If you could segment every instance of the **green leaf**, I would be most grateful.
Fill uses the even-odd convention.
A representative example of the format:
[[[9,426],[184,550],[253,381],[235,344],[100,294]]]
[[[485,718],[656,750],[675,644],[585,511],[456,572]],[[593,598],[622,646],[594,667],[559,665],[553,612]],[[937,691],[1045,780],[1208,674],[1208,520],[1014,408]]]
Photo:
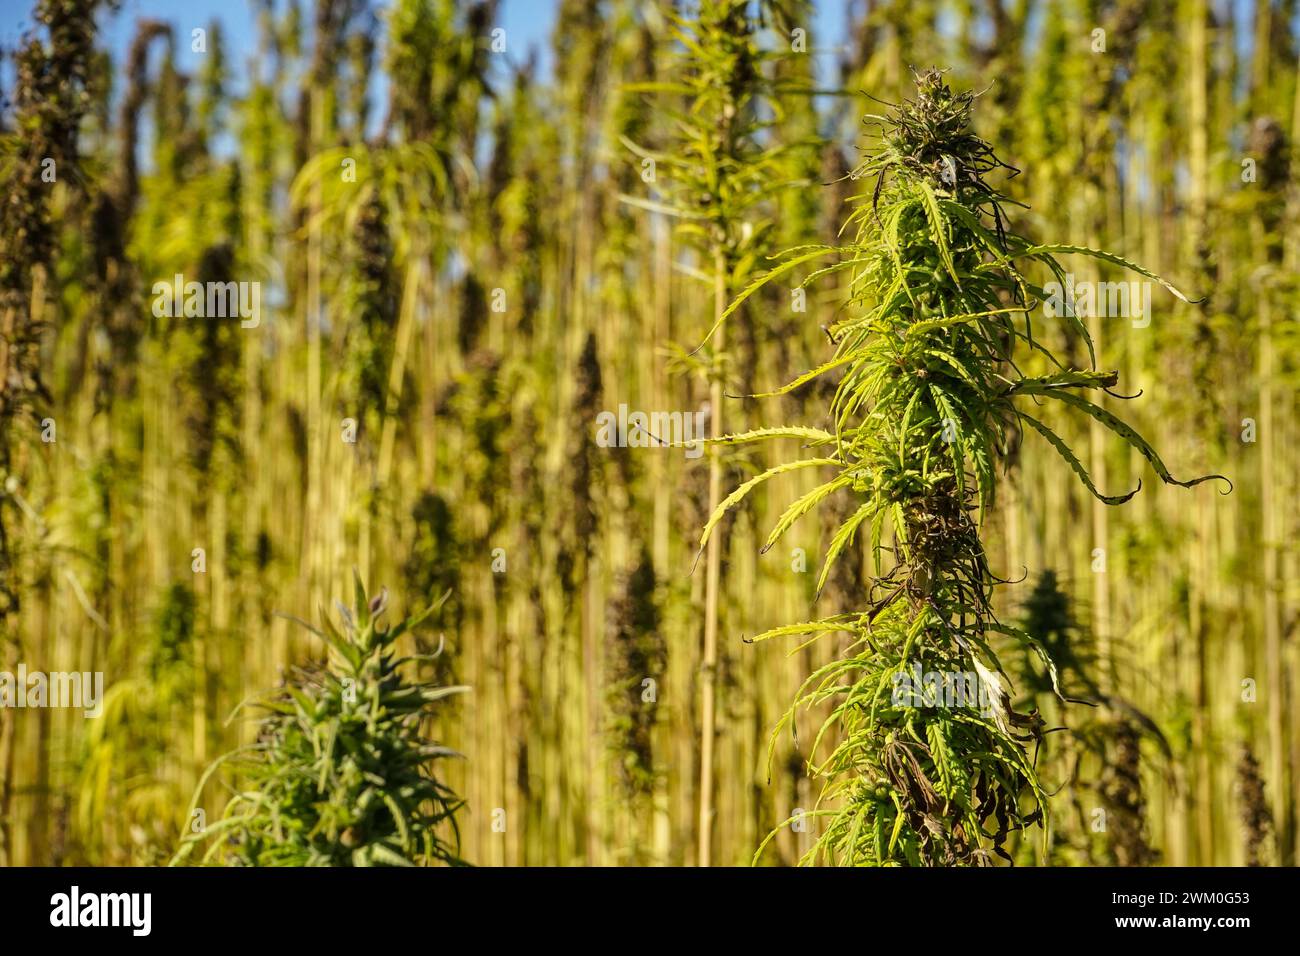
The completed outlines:
[[[927,332],[951,327],[968,323],[970,320],[1004,314],[1024,312],[1025,308],[1017,307],[995,309],[957,315],[937,319],[918,321],[908,326],[906,333],[909,337],[915,335],[921,335]]]
[[[739,293],[719,316],[702,341],[691,353],[697,352],[711,339],[727,318],[731,315],[753,294],[770,282],[805,262],[839,252],[839,247],[823,246],[812,252],[797,256],[782,263],[752,282]]]
[[[955,404],[945,391],[935,384],[930,382],[929,389],[939,411],[945,420],[951,420],[955,431],[954,440],[949,443],[958,494],[964,497],[966,484],[965,468],[964,439],[962,432],[963,421],[956,408]]]
[[[1041,259],[1045,256],[1061,254],[1078,254],[1105,261],[1141,275],[1158,283],[1183,302],[1190,304],[1198,304],[1205,301],[1204,297],[1197,299],[1190,299],[1171,283],[1158,275],[1128,260],[1109,252],[1080,246],[1055,244],[1031,246],[1021,251],[1019,255]]]
[[[1104,389],[1114,387],[1118,380],[1118,372],[1110,372],[1066,370],[1061,372],[1037,377],[1023,378],[1015,382],[1005,390],[1004,395],[1027,394],[1044,394],[1051,390],[1062,388],[1091,388]]]
[[[797,500],[783,513],[759,553],[767,553],[796,520],[832,493],[851,484],[853,480],[852,474],[844,474],[812,490]]]
[[[947,237],[947,222],[942,213],[936,196],[929,183],[920,179],[917,184],[921,197],[921,203],[931,227],[931,234],[945,268],[953,280],[957,289],[961,290],[961,281],[956,269]]]
[[[802,374],[787,384],[771,391],[751,394],[746,397],[755,399],[773,397],[787,394],[828,371],[848,363],[858,358],[863,354],[864,349],[853,350]]]
[[[851,543],[858,528],[867,518],[879,510],[878,502],[874,499],[861,505],[837,530],[832,539],[816,585],[816,592],[819,596],[827,581],[830,570],[835,560],[847,545]]]
[[[925,354],[937,359],[955,370],[962,380],[979,394],[985,392],[982,384],[968,368],[961,361],[951,354],[937,349],[926,349]]]
[[[772,439],[789,438],[801,439],[812,445],[831,443],[836,442],[836,436],[821,429],[799,426],[785,426],[781,427],[755,429],[750,431],[709,438],[697,439],[669,443],[667,447],[687,447],[701,443],[711,445],[732,445]]]
[[[699,543],[696,561],[704,551],[713,532],[727,512],[742,501],[756,486],[775,476],[808,467],[825,466],[841,466],[841,462],[827,458],[817,458],[784,463],[773,467],[751,478],[739,486],[717,506],[706,523]]]
[[[763,632],[747,640],[746,643],[755,643],[779,637],[839,631],[852,631],[856,629],[859,614],[841,614],[829,618],[780,626]]]
[[[419,696],[426,702],[431,703],[445,698],[451,696],[470,692],[473,689],[467,685],[454,685],[450,686],[441,686],[422,689]]]
[[[617,198],[622,203],[649,211],[658,213],[681,219],[696,220],[707,218],[699,213],[685,208],[625,194],[619,194]]]
[[[1229,491],[1220,493],[1225,494],[1232,492],[1232,482],[1223,475],[1209,474],[1185,481],[1173,477],[1159,456],[1149,443],[1129,425],[1118,417],[1085,398],[1066,391],[1055,391],[1050,393],[1053,398],[1080,409],[1102,424],[1125,441],[1145,458],[1164,482],[1184,487],[1192,487],[1208,480],[1219,480],[1227,483]]]
[[[1128,501],[1141,489],[1141,480],[1134,490],[1122,495],[1106,495],[1099,492],[1087,472],[1066,442],[1053,432],[1049,427],[1030,416],[1017,410],[1019,417],[1030,425],[1044,437],[1070,466],[1092,495],[1108,505],[1118,505]]]
[[[375,862],[397,867],[414,867],[414,863],[383,844],[375,843],[368,848]]]
[[[358,569],[354,568],[353,573],[355,610],[358,628],[363,630],[370,624],[370,616],[368,600]]]

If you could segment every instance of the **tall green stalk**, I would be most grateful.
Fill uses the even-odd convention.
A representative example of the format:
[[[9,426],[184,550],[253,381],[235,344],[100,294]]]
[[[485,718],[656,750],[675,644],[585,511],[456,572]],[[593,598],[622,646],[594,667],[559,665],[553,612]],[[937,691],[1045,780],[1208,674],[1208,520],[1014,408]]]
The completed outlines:
[[[764,132],[772,128],[771,86],[762,69],[772,55],[759,41],[760,22],[751,19],[746,0],[701,0],[691,17],[672,12],[673,36],[683,51],[673,71],[676,81],[626,85],[625,89],[677,94],[683,98],[683,109],[670,113],[680,131],[672,153],[652,153],[627,142],[637,153],[656,161],[669,181],[668,204],[644,203],[630,196],[623,199],[680,218],[678,232],[700,255],[693,273],[711,286],[714,319],[720,318],[731,295],[747,281],[759,257],[767,252],[771,224],[758,207],[781,188],[788,143],[764,143]],[[700,736],[697,841],[697,865],[709,866],[712,858],[719,623],[722,615],[722,543],[715,540],[706,546],[703,622],[700,674]],[[697,368],[708,381],[710,435],[720,438],[728,359],[723,334],[718,334]],[[722,499],[723,461],[715,454],[709,460],[708,507],[715,510]]]

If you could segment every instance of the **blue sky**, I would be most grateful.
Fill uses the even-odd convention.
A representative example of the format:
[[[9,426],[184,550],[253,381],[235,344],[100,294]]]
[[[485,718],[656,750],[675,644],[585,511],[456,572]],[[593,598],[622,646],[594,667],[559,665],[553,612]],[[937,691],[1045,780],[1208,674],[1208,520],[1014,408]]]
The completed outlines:
[[[129,42],[137,19],[147,17],[168,20],[183,34],[194,27],[206,26],[214,17],[221,22],[234,64],[243,64],[243,53],[254,48],[256,39],[253,5],[249,0],[122,0],[118,14],[104,16],[101,26],[105,40],[119,62]],[[510,47],[521,52],[514,58],[521,62],[529,46],[537,46],[544,73],[550,69],[549,40],[558,0],[501,0],[500,24],[507,30]],[[813,31],[820,78],[824,83],[832,78],[836,47],[844,41],[846,16],[852,0],[817,0]],[[0,49],[12,49],[32,22],[31,11],[34,0],[0,0]],[[1250,24],[1254,0],[1212,0],[1216,8],[1230,6],[1239,26],[1239,41],[1244,52],[1250,50]],[[187,44],[181,47],[181,68],[194,68],[197,55],[191,53]],[[305,12],[309,10],[313,0],[299,0]],[[283,8],[285,0],[278,0],[277,6]],[[7,83],[10,74],[7,68],[4,75]]]
[[[185,40],[194,27],[205,27],[214,19],[220,22],[231,68],[232,93],[242,92],[248,54],[256,48],[255,4],[250,0],[121,0],[117,13],[101,13],[101,38],[120,66],[139,18],[155,18],[170,22],[176,30],[181,70],[196,71],[202,54],[193,53]],[[536,48],[543,78],[551,72],[552,60],[550,39],[559,0],[500,0],[499,24],[507,31],[510,63],[523,63],[530,48]],[[817,79],[822,88],[836,86],[838,50],[846,40],[846,21],[850,7],[861,5],[862,0],[815,0],[812,37]],[[0,0],[0,52],[14,49],[32,24],[33,0]],[[1220,16],[1227,10],[1236,21],[1238,53],[1244,59],[1250,56],[1253,38],[1251,22],[1256,0],[1210,0]],[[382,113],[381,104],[386,94],[386,77],[379,70],[371,92],[375,121]],[[0,61],[0,90],[8,90],[13,80],[12,62],[6,57]],[[315,0],[298,0],[308,23]],[[276,0],[276,6],[283,11],[288,0]],[[380,1],[376,6],[382,8],[389,4]]]
[[[247,0],[122,0],[119,12],[101,17],[102,38],[120,64],[139,18],[156,18],[172,23],[181,39],[196,27],[205,27],[213,18],[220,22],[236,80],[247,53],[256,48],[255,7]],[[500,25],[505,28],[513,60],[522,63],[530,46],[538,48],[542,73],[550,73],[550,35],[558,3],[554,0],[501,0]],[[848,0],[829,0],[818,4],[813,36],[823,81],[831,77],[836,58],[832,49],[843,38]],[[0,0],[0,48],[13,49],[30,26],[33,0]],[[198,55],[191,52],[188,42],[178,44],[181,68],[188,71],[196,67]],[[299,0],[304,12],[309,11],[313,0]],[[11,73],[6,69],[4,77],[7,86]]]

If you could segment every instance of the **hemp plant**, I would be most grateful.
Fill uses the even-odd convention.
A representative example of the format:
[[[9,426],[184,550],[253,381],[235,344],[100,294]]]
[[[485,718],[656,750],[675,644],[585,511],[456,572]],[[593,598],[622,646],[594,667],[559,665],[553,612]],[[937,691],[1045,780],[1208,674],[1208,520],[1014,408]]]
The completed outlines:
[[[1047,295],[1030,274],[1044,269],[1065,285],[1057,254],[1084,254],[1139,273],[1189,301],[1165,280],[1111,253],[1068,245],[1040,245],[1010,231],[1001,196],[985,178],[1004,165],[970,128],[974,94],[952,92],[937,69],[915,75],[918,96],[866,121],[880,127],[880,146],[852,175],[874,183],[857,196],[845,227],[854,237],[846,246],[800,246],[733,300],[718,325],[764,284],[819,257],[839,257],[804,281],[847,269],[851,275],[843,317],[828,329],[836,356],[767,396],[784,394],[834,369],[844,371],[829,406],[829,429],[801,426],[766,428],[711,439],[724,445],[795,437],[815,454],[777,465],[743,483],[718,506],[703,529],[702,548],[728,511],[763,481],[801,468],[827,469],[833,476],[794,502],[780,517],[763,547],[770,549],[797,519],[837,492],[854,495],[857,505],[831,538],[817,584],[820,591],[835,560],[865,531],[875,572],[859,609],[822,619],[776,627],[752,639],[848,633],[844,652],[809,675],[773,735],[794,724],[799,709],[828,708],[809,753],[809,772],[824,783],[817,807],[799,815],[824,823],[802,862],[853,865],[988,865],[1011,833],[1040,825],[1047,845],[1046,797],[1027,747],[1044,733],[1041,715],[1016,711],[992,643],[1001,634],[1039,654],[1055,683],[1055,669],[1039,641],[1025,630],[999,620],[992,604],[996,585],[981,539],[980,524],[996,493],[998,466],[1020,425],[1040,433],[1100,501],[1117,506],[1141,489],[1110,496],[1099,491],[1068,443],[1023,404],[1055,402],[1098,421],[1143,456],[1164,482],[1189,487],[1214,476],[1178,481],[1139,433],[1084,393],[1115,387],[1118,373],[1097,371],[1089,332],[1070,308],[1066,320],[1087,345],[1093,368],[1069,369],[1033,334],[1031,311]],[[918,702],[897,699],[899,680],[919,663],[921,671],[967,679],[981,706],[946,706],[928,686]],[[1023,374],[1015,358],[1037,351],[1052,370],[1036,377]]]
[[[668,185],[662,203],[625,195],[619,198],[630,204],[678,219],[676,234],[694,248],[699,258],[694,274],[712,286],[714,333],[735,290],[743,287],[769,248],[774,225],[769,208],[774,197],[789,184],[790,153],[806,145],[777,142],[770,134],[783,112],[769,75],[773,52],[762,44],[761,33],[774,5],[765,2],[753,7],[745,0],[700,0],[696,5],[665,11],[677,51],[666,80],[626,84],[624,91],[666,94],[680,99],[680,106],[660,105],[677,132],[667,152],[652,152],[624,138],[622,143],[638,155],[661,166]],[[710,866],[712,849],[718,657],[717,637],[722,611],[721,570],[724,556],[718,540],[704,546],[705,574],[701,667],[699,795],[697,865]],[[682,358],[682,365],[700,372],[709,384],[710,431],[716,440],[722,433],[724,387],[732,364],[724,334],[710,335],[712,348],[697,358],[694,352]],[[709,460],[708,508],[715,511],[722,499],[723,461],[715,454]],[[753,338],[750,327],[742,338]]]
[[[387,605],[387,590],[368,600],[358,576],[354,609],[339,606],[342,631],[325,619],[324,631],[300,621],[336,652],[333,664],[298,668],[279,692],[259,705],[267,710],[256,742],[217,759],[200,780],[189,818],[209,777],[227,761],[243,772],[244,785],[230,799],[220,820],[185,838],[172,863],[187,862],[201,844],[208,844],[201,861],[251,866],[406,866],[434,863],[461,865],[456,815],[463,802],[432,773],[435,760],[459,754],[427,740],[420,729],[435,703],[469,688],[439,685],[404,676],[401,669],[428,657],[398,657],[394,645],[446,600],[390,628],[380,624]]]

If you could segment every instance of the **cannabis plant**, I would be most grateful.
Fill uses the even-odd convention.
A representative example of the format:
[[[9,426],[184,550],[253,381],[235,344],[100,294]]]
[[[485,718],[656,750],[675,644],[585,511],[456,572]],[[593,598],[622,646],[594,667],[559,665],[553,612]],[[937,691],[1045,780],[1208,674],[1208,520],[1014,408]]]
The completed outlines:
[[[459,831],[454,816],[463,803],[433,774],[432,763],[456,752],[428,741],[420,730],[434,703],[468,688],[436,685],[404,676],[401,669],[418,663],[416,658],[396,656],[395,643],[425,619],[440,603],[390,628],[380,624],[387,604],[387,590],[368,600],[358,577],[354,610],[339,606],[342,630],[325,621],[323,630],[304,624],[336,653],[331,665],[298,668],[281,691],[260,705],[268,711],[255,744],[216,760],[200,782],[195,802],[211,774],[228,761],[243,772],[242,783],[219,820],[185,839],[173,862],[187,862],[200,845],[208,844],[201,861],[253,866],[404,866],[440,862],[459,865]]]
[[[848,270],[850,295],[841,319],[828,329],[837,354],[770,395],[783,394],[835,369],[844,372],[829,407],[829,428],[796,426],[761,429],[714,439],[727,444],[798,438],[814,455],[780,464],[748,480],[722,502],[704,527],[702,547],[725,514],[761,482],[802,468],[826,469],[832,476],[789,506],[766,539],[766,551],[804,514],[835,493],[852,494],[857,505],[831,538],[817,587],[861,531],[867,534],[875,574],[858,610],[775,628],[753,639],[847,633],[847,650],[809,676],[779,726],[793,729],[800,708],[829,709],[812,743],[808,769],[825,784],[817,807],[805,814],[824,824],[804,863],[952,865],[989,864],[1012,833],[1045,823],[1045,794],[1027,747],[1044,732],[1040,715],[1016,712],[992,642],[998,634],[1021,642],[1053,666],[1034,636],[997,618],[992,602],[996,584],[980,536],[980,522],[995,497],[997,466],[1021,425],[1042,435],[1094,495],[1108,504],[1121,504],[1138,490],[1112,496],[1099,491],[1069,445],[1040,418],[1037,408],[1053,401],[1096,420],[1139,452],[1165,482],[1189,487],[1216,475],[1180,482],[1143,437],[1085,393],[1115,387],[1118,373],[1066,367],[1033,333],[1031,312],[1047,295],[1033,277],[1044,270],[1067,287],[1058,254],[1083,254],[1135,271],[1187,301],[1172,285],[1116,255],[1070,245],[1040,245],[1010,231],[1001,196],[985,177],[1004,165],[970,127],[974,94],[952,92],[938,70],[915,75],[918,96],[867,120],[880,126],[880,146],[852,175],[871,184],[855,200],[845,228],[854,235],[848,245],[799,247],[737,297],[719,319],[719,325],[760,287],[807,262],[836,257],[805,280]],[[1028,377],[1015,362],[1022,352],[1038,352],[1053,370]],[[958,685],[960,697],[937,681],[899,696],[917,671]],[[1093,355],[1092,340],[1071,307],[1065,318]]]
[[[729,298],[747,281],[758,261],[768,252],[774,224],[764,206],[788,183],[788,158],[793,146],[770,135],[782,111],[764,67],[773,55],[762,43],[761,29],[771,4],[753,6],[744,0],[703,0],[695,6],[667,11],[674,41],[681,47],[668,72],[675,80],[627,84],[624,90],[663,93],[681,97],[681,107],[665,107],[678,133],[671,152],[655,154],[624,138],[624,144],[640,156],[663,165],[670,184],[662,203],[624,195],[622,201],[677,218],[677,232],[700,256],[695,275],[712,283],[714,319],[722,314]],[[716,539],[701,549],[705,556],[700,715],[700,767],[697,864],[707,867],[711,861],[718,668],[717,637],[720,618],[722,549]],[[718,334],[704,358],[685,357],[682,362],[708,379],[711,434],[721,436],[725,379],[731,362],[724,336]],[[722,461],[715,454],[709,461],[708,508],[715,511],[723,495]],[[742,320],[739,336],[743,351],[753,353],[753,327]]]

